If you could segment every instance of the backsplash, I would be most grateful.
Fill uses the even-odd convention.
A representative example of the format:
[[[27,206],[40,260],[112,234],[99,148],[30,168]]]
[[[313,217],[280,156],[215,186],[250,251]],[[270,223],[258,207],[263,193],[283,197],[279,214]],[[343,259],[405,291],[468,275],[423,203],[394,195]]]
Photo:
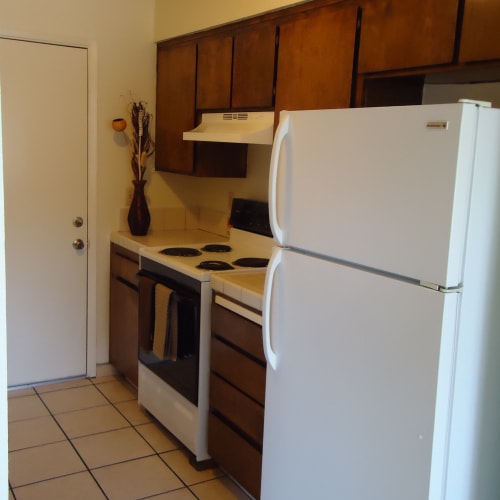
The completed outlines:
[[[228,236],[228,222],[229,214],[226,212],[215,210],[205,207],[149,207],[151,218],[149,233],[170,230],[198,229],[224,236]],[[129,208],[121,208],[119,216],[119,231],[129,231],[127,219]]]

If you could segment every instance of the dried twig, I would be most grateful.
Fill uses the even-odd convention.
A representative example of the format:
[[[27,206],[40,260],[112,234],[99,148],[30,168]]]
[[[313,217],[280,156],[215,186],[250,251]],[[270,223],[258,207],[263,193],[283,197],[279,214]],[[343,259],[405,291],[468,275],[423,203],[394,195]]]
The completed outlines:
[[[147,160],[154,152],[155,148],[155,144],[150,134],[149,128],[152,115],[146,111],[146,102],[140,101],[138,102],[131,102],[129,106],[132,125],[132,137],[129,136],[129,148],[131,155],[131,165],[136,180],[142,180],[147,166]]]

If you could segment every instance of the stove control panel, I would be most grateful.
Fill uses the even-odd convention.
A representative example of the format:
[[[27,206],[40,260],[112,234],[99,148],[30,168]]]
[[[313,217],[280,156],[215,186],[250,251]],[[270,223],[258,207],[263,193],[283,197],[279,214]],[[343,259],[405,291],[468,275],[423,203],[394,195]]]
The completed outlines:
[[[257,201],[239,198],[233,200],[230,219],[230,225],[235,228],[254,233],[270,237],[272,237],[272,234],[269,221],[269,212],[268,203]]]

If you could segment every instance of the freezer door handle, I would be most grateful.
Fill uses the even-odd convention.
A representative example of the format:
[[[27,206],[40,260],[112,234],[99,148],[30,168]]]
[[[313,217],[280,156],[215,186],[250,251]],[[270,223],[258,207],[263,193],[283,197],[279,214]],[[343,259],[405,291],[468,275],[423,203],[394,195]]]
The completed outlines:
[[[277,213],[277,183],[279,167],[279,160],[280,154],[284,140],[289,131],[289,122],[290,118],[288,112],[282,111],[280,114],[280,121],[276,132],[271,155],[269,182],[269,190],[268,194],[269,202],[269,210],[270,224],[273,235],[280,245],[283,243],[283,231],[279,224]]]
[[[282,249],[278,247],[274,247],[267,271],[264,288],[264,295],[262,317],[262,328],[264,352],[268,365],[271,369],[276,370],[278,363],[278,358],[277,353],[273,350],[271,338],[272,337],[271,326],[272,289],[273,291],[274,281],[277,269],[281,261]]]

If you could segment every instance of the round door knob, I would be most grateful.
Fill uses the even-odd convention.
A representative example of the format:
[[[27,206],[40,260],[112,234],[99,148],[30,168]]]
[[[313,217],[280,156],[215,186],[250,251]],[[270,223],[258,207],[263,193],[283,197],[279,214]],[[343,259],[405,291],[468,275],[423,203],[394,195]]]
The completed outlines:
[[[76,227],[81,227],[83,224],[83,218],[78,216],[73,219],[73,225]]]
[[[85,246],[85,245],[82,239],[75,239],[72,244],[74,249],[79,250],[83,249]]]

